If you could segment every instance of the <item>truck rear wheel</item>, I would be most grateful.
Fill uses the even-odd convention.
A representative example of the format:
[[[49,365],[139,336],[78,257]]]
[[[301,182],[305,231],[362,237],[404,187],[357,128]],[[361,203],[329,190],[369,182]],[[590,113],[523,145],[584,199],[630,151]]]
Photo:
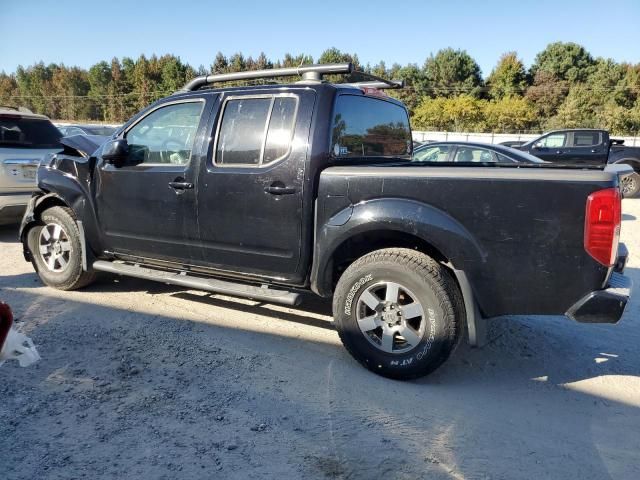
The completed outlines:
[[[621,184],[621,189],[624,197],[629,198],[636,198],[640,192],[640,176],[637,172],[622,178]]]
[[[375,251],[363,256],[348,267],[338,282],[333,301],[333,315],[339,335],[346,348],[356,360],[371,371],[390,378],[409,379],[427,375],[439,367],[450,356],[460,337],[464,308],[460,291],[449,273],[433,259],[419,252],[409,249],[394,248]]]
[[[71,210],[65,207],[55,206],[42,212],[39,224],[29,230],[27,240],[33,264],[41,280],[47,285],[62,290],[72,290],[81,288],[94,281],[94,273],[83,271],[82,266],[82,247],[79,230]]]

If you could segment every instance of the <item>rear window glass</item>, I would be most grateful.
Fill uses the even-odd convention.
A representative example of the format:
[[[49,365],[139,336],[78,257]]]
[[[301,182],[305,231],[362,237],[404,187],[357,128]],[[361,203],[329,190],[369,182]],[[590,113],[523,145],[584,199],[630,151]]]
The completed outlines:
[[[600,132],[590,131],[585,132],[574,132],[573,137],[573,146],[580,147],[589,146],[593,146],[597,145],[601,143],[600,136]]]
[[[0,147],[25,148],[56,148],[60,146],[59,140],[62,136],[58,129],[48,120],[28,118],[24,118],[17,116],[0,116]]]
[[[259,166],[271,163],[286,156],[290,149],[294,129],[297,101],[294,97],[262,97],[252,98],[232,99],[226,102],[218,136],[215,159],[217,164],[228,165]]]
[[[349,95],[339,95],[336,102],[332,131],[332,153],[336,157],[397,156],[405,156],[411,153],[412,140],[407,113],[404,108],[391,102],[363,96]]]

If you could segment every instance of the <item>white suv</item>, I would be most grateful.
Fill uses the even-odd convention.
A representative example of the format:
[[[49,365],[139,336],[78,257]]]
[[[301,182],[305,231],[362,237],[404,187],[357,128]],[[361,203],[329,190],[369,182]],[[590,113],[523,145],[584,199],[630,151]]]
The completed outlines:
[[[60,151],[62,147],[59,142],[62,135],[46,116],[34,114],[27,110],[0,106],[0,225],[12,223],[19,221],[23,214],[26,206],[36,185],[36,171],[41,160],[45,158],[48,154]]]

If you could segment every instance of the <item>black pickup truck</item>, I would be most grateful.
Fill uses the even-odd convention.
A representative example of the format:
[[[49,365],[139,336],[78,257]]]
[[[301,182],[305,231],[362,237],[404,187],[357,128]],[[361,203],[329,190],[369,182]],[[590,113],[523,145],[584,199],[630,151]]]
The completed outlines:
[[[334,324],[346,348],[365,368],[392,378],[413,378],[432,372],[448,358],[466,329],[471,343],[477,342],[480,319],[508,314],[566,315],[575,321],[616,323],[622,316],[632,286],[623,273],[627,252],[618,242],[621,219],[621,202],[617,176],[600,170],[576,170],[523,165],[429,165],[411,160],[411,132],[406,108],[380,89],[398,85],[369,76],[368,81],[337,84],[325,82],[322,75],[354,74],[350,63],[198,77],[177,93],[159,101],[132,118],[100,148],[84,137],[65,138],[65,151],[51,157],[37,172],[39,189],[30,202],[20,230],[25,256],[48,286],[70,290],[88,285],[99,271],[148,279],[202,290],[294,305],[305,290],[333,299]],[[297,83],[205,88],[219,82],[301,75]]]
[[[629,197],[636,197],[640,192],[640,147],[633,147],[625,146],[623,140],[609,138],[609,134],[606,130],[592,129],[566,129],[550,131],[526,143],[512,147],[527,152],[546,161],[573,166],[605,166],[609,164],[626,164],[632,167],[635,173],[623,176],[621,186],[624,196]]]

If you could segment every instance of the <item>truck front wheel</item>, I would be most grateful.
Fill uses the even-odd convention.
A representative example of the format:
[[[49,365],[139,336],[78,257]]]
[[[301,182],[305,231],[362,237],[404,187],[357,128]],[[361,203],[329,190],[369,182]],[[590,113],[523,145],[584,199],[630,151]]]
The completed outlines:
[[[93,281],[94,273],[84,271],[82,267],[82,246],[79,229],[71,210],[65,207],[55,206],[43,211],[40,217],[40,223],[29,230],[27,239],[32,261],[39,276],[46,285],[62,290],[72,290],[84,287]]]
[[[451,354],[460,338],[464,307],[460,292],[449,272],[431,258],[412,249],[391,248],[372,252],[362,257],[349,266],[340,278],[336,287],[333,303],[334,320],[342,342],[354,358],[371,371],[390,378],[409,379],[427,375],[439,367]]]

